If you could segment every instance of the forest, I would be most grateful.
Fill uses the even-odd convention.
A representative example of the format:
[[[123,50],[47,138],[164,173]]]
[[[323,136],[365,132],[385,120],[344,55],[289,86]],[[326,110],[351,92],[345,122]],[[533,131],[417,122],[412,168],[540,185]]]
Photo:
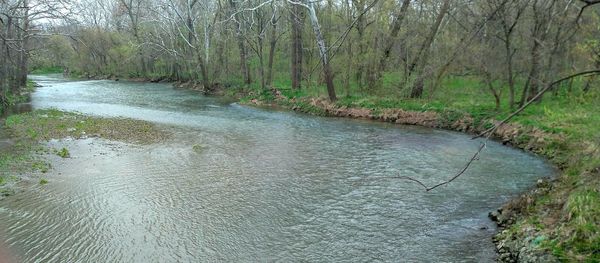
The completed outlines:
[[[485,97],[493,98],[497,107],[513,108],[523,104],[535,96],[540,89],[560,76],[599,66],[598,13],[593,1],[513,1],[505,0],[483,1],[321,1],[308,3],[289,1],[159,1],[139,0],[67,2],[62,1],[4,1],[2,5],[3,73],[3,90],[25,85],[25,71],[54,69],[74,76],[143,78],[152,80],[193,81],[210,90],[217,85],[266,89],[270,88],[310,90],[326,94],[332,102],[341,96],[384,96],[418,98],[432,98],[452,79],[460,85],[477,86]],[[583,79],[579,88],[586,90],[593,86],[595,77]],[[560,84],[569,89],[573,88],[573,80]],[[6,103],[6,90],[2,100]]]
[[[191,0],[0,0],[0,104],[4,110],[21,101],[28,85],[28,75],[56,73],[75,79],[102,79],[176,83],[180,87],[244,97],[243,101],[259,103],[273,102],[318,115],[328,115],[323,109],[365,108],[382,119],[390,119],[384,115],[396,109],[420,112],[437,112],[450,124],[433,126],[487,135],[497,129],[489,119],[501,120],[507,118],[532,133],[555,134],[557,140],[542,136],[543,146],[532,146],[531,136],[515,136],[511,142],[518,147],[546,156],[564,172],[557,186],[522,210],[523,216],[507,235],[518,236],[525,225],[534,225],[548,239],[543,249],[566,261],[597,260],[600,253],[599,219],[600,150],[600,102],[600,23],[600,1],[595,0]],[[466,116],[478,128],[471,129],[460,126]]]

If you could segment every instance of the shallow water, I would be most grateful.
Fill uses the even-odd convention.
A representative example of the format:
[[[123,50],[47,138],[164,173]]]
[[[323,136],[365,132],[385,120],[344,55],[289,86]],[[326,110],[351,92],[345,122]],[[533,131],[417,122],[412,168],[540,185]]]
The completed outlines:
[[[54,168],[47,177],[50,183],[43,186],[32,183],[23,191],[0,203],[0,226],[6,247],[23,262],[266,262],[331,262],[492,261],[496,258],[491,238],[496,228],[486,215],[507,200],[528,188],[540,177],[552,175],[554,170],[540,158],[491,142],[480,160],[463,176],[449,185],[427,193],[411,182],[390,178],[397,175],[411,176],[434,184],[454,175],[477,149],[479,143],[462,134],[452,132],[347,119],[321,118],[286,112],[260,110],[229,103],[220,99],[202,96],[195,92],[173,89],[170,85],[105,81],[64,81],[59,78],[38,76],[34,79],[43,85],[32,96],[32,108],[55,108],[103,116],[121,116],[151,121],[172,132],[173,136],[166,142],[145,147],[95,139],[49,142],[50,147],[67,147],[73,156],[69,160],[52,157]],[[193,151],[192,145],[202,145],[202,152]]]

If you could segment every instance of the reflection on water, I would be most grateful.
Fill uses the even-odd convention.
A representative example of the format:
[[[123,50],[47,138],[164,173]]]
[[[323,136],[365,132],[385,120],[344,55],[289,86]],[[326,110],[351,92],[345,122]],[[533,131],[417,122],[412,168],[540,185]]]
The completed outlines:
[[[217,98],[205,97],[191,91],[176,90],[165,84],[155,84],[102,81],[69,82],[49,77],[36,77],[43,86],[31,97],[34,108],[52,107],[103,116],[123,116],[156,122],[175,135],[170,140],[159,145],[135,146],[95,139],[49,143],[54,147],[67,146],[73,157],[69,159],[56,158],[49,184],[42,187],[36,185],[0,203],[0,225],[9,248],[25,262],[122,262],[307,261],[311,262],[368,261],[492,261],[495,256],[490,237],[496,229],[486,216],[489,211],[533,184],[536,179],[554,173],[546,163],[528,154],[493,143],[467,173],[454,183],[428,194],[409,182],[386,177],[398,175],[412,176],[433,184],[453,175],[477,148],[478,142],[458,133],[353,120],[316,118],[287,112],[264,111],[227,103]],[[198,153],[191,148],[201,144],[203,151]]]

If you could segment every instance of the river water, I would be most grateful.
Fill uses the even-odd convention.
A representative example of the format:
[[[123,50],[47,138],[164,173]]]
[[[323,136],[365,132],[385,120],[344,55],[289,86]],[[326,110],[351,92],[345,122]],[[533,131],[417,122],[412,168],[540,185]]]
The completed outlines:
[[[0,234],[9,252],[23,262],[442,262],[487,262],[496,259],[491,237],[496,229],[486,215],[512,197],[532,186],[537,179],[554,173],[554,169],[538,157],[492,142],[472,168],[455,182],[428,193],[409,181],[390,178],[397,175],[410,176],[434,184],[454,175],[477,149],[479,142],[461,133],[364,121],[308,116],[291,112],[270,111],[246,107],[190,91],[173,89],[170,85],[105,81],[66,81],[56,77],[36,76],[35,80],[42,85],[32,96],[32,108],[55,108],[102,116],[121,116],[154,122],[173,135],[165,142],[143,146],[95,139],[52,141],[49,146],[69,148],[72,158],[66,159],[51,156],[53,168],[46,177],[51,183],[42,186],[32,182],[22,191],[0,203]],[[192,145],[202,145],[202,151],[194,151]]]

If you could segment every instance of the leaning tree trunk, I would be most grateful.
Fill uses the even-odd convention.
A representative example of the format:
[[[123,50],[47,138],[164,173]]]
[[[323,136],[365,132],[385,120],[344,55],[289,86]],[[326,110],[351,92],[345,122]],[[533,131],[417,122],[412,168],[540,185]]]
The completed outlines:
[[[373,77],[370,81],[371,86],[377,86],[385,69],[393,47],[395,45],[397,37],[403,24],[411,0],[403,0],[400,10],[394,20],[393,25],[391,29],[383,50],[379,58],[379,61],[377,65],[377,68]]]
[[[443,4],[440,11],[437,16],[435,22],[432,26],[430,31],[428,35],[422,44],[417,55],[414,60],[411,64],[409,68],[409,76],[412,72],[416,73],[416,79],[411,91],[410,97],[414,98],[418,98],[422,97],[423,92],[424,88],[424,82],[425,74],[424,70],[427,63],[428,63],[430,50],[436,35],[445,16],[448,11],[450,4],[450,0],[444,0]]]
[[[313,29],[316,38],[319,51],[324,72],[324,75],[326,83],[329,99],[332,103],[337,100],[336,94],[333,81],[333,75],[331,69],[330,62],[328,59],[327,49],[326,42],[322,34],[317,15],[314,6],[314,2],[308,3],[309,15]]]

